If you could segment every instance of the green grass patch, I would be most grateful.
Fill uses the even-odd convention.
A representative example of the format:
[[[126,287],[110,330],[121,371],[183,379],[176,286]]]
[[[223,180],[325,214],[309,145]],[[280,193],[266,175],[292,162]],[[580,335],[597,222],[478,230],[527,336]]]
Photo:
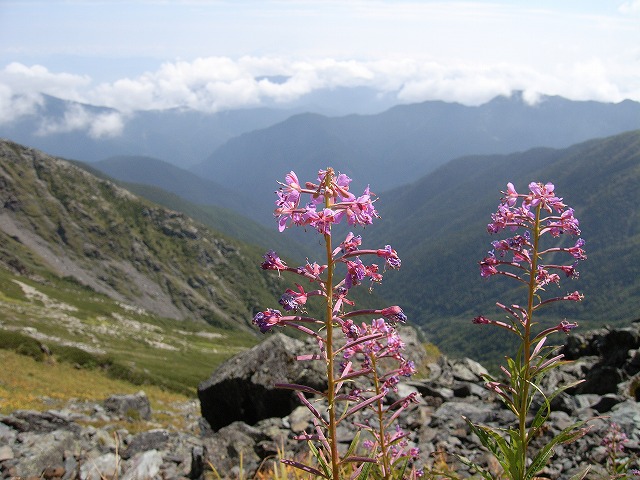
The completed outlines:
[[[209,377],[215,368],[228,358],[256,344],[259,338],[250,334],[233,330],[216,328],[202,322],[176,320],[157,317],[114,301],[68,279],[51,277],[39,282],[27,278],[14,276],[0,269],[0,285],[4,285],[0,299],[0,348],[29,356],[38,361],[50,360],[82,370],[98,371],[112,379],[123,380],[137,386],[154,385],[195,398],[197,385]],[[27,295],[14,279],[35,290]],[[43,353],[43,346],[51,352],[50,357]]]
[[[7,414],[19,409],[46,410],[63,406],[65,402],[72,400],[101,402],[114,393],[122,394],[135,393],[141,388],[129,382],[113,379],[100,370],[92,369],[79,369],[67,363],[43,362],[8,350],[0,349],[0,364],[4,366],[0,371],[0,414]],[[148,385],[143,388],[152,405],[152,410],[163,411],[171,408],[172,404],[186,401],[189,397],[154,386]],[[159,421],[161,414],[154,414],[154,420]]]
[[[0,348],[13,351],[19,354],[28,356],[37,361],[42,361],[45,355],[41,348],[40,343],[35,339],[29,336],[14,331],[0,330]]]

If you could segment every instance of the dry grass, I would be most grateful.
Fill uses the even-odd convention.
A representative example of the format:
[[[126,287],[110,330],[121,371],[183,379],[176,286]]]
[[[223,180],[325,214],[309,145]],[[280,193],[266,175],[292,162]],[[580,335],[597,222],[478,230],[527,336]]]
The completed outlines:
[[[19,409],[44,410],[61,407],[70,400],[101,402],[110,395],[132,393],[139,391],[141,387],[122,381],[109,378],[98,371],[77,369],[66,363],[37,362],[32,358],[9,351],[0,349],[0,413],[7,414]],[[172,404],[189,401],[188,397],[176,393],[164,391],[156,386],[144,386],[144,390],[150,400],[153,409],[168,410]]]

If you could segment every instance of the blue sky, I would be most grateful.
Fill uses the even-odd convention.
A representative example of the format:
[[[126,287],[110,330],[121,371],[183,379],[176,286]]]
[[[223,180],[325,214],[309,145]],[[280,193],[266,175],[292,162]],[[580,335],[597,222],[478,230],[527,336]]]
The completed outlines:
[[[109,106],[125,112],[143,109],[180,107],[207,111],[292,101],[316,89],[346,86],[367,86],[395,96],[400,103],[437,99],[475,105],[518,88],[534,103],[540,94],[560,95],[577,100],[619,101],[630,98],[640,102],[640,0],[442,1],[324,1],[316,0],[162,1],[0,0],[0,111],[0,122],[9,121],[31,107],[41,93],[93,104]],[[281,75],[289,78],[284,84],[267,81],[264,76]]]

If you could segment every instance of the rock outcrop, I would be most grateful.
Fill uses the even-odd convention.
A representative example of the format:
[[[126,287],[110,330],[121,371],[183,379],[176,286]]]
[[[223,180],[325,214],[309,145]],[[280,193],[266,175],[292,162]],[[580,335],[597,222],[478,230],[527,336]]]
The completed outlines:
[[[154,420],[155,411],[147,421],[143,395],[110,398],[104,404],[70,403],[66,409],[46,412],[18,411],[0,417],[0,477],[87,479],[111,478],[134,479],[203,479],[212,464],[223,478],[239,478],[240,456],[245,475],[269,464],[283,447],[288,458],[305,451],[306,445],[293,439],[294,435],[309,430],[312,418],[307,408],[297,405],[288,394],[278,399],[269,381],[308,382],[318,389],[323,388],[321,372],[313,372],[310,363],[292,360],[298,352],[306,348],[302,342],[274,334],[261,345],[221,366],[210,379],[201,385],[202,405],[195,401],[183,407],[182,418],[175,418],[168,424],[185,425],[179,429],[160,425]],[[586,382],[554,400],[546,434],[535,440],[537,446],[544,445],[552,435],[580,420],[588,420],[582,437],[573,443],[559,446],[540,478],[567,479],[589,468],[587,479],[609,478],[604,468],[607,452],[601,442],[615,423],[627,437],[624,455],[640,454],[640,405],[636,400],[639,381],[640,322],[623,329],[603,329],[569,337],[562,350],[574,361],[554,371],[546,380],[548,388],[582,379]],[[399,418],[400,427],[411,433],[408,438],[410,445],[420,447],[422,464],[429,466],[442,459],[461,478],[469,478],[473,473],[457,459],[457,454],[485,466],[497,476],[499,468],[463,420],[464,416],[475,422],[497,427],[512,425],[515,417],[482,384],[483,367],[472,360],[441,358],[431,366],[429,378],[400,383],[399,396],[415,391],[421,394],[420,404]],[[592,391],[605,383],[604,367],[619,380],[615,389],[608,385],[598,393]],[[356,432],[342,424],[337,437],[344,447]],[[137,433],[122,429],[122,419],[136,417]],[[206,395],[230,399],[225,406],[208,402]],[[248,413],[244,398],[250,398],[260,406]],[[202,417],[212,407],[210,418]],[[280,411],[278,401],[287,406]],[[233,412],[231,407],[234,402],[239,406]],[[122,406],[114,409],[114,402]]]
[[[200,384],[198,390],[202,414],[213,429],[217,430],[237,420],[252,424],[269,417],[283,417],[289,414],[298,404],[295,394],[290,390],[275,388],[275,383],[290,383],[307,385],[319,391],[326,390],[326,373],[319,362],[315,361],[302,362],[296,361],[296,356],[304,353],[305,343],[278,333],[271,336],[254,348],[240,354],[225,362],[213,373],[212,377]]]

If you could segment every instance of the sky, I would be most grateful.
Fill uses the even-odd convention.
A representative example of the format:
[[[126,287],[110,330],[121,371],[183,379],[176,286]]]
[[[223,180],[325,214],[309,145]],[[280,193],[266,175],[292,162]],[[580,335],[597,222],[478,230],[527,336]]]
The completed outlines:
[[[474,106],[521,89],[526,100],[534,104],[543,95],[560,95],[570,99],[618,102],[628,98],[640,102],[640,0],[492,0],[482,1],[378,0],[148,0],[144,1],[96,0],[0,0],[0,125],[31,113],[46,94],[69,100],[116,109],[119,113],[103,118],[95,133],[99,136],[122,128],[123,116],[136,111],[179,107],[208,112],[265,105],[286,105],[315,90],[345,87],[369,87],[404,104],[436,99]],[[81,123],[93,121],[83,109],[78,112],[88,118],[69,118]]]

